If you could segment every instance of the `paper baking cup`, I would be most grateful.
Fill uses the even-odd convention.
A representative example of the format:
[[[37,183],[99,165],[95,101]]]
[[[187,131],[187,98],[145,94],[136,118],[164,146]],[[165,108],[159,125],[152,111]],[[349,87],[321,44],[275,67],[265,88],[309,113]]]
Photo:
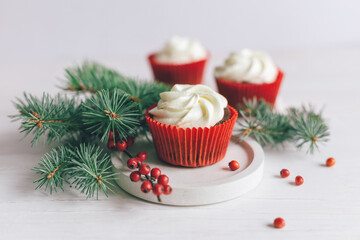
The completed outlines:
[[[213,127],[197,128],[187,128],[185,129],[174,126],[163,124],[154,120],[149,114],[149,110],[157,106],[157,103],[148,109],[145,116],[151,132],[157,155],[163,161],[174,165],[178,165],[188,167],[197,167],[211,165],[223,159],[226,153],[227,149],[238,114],[235,109],[228,105],[231,115],[230,119],[219,125]]]
[[[275,105],[276,100],[282,80],[284,75],[280,69],[276,79],[273,83],[265,84],[237,83],[226,79],[216,78],[219,93],[227,98],[229,105],[236,107],[240,104],[240,105],[244,105],[243,99],[252,99],[255,97],[258,99],[262,99],[271,105]]]
[[[177,84],[202,84],[203,75],[206,63],[209,58],[209,54],[205,59],[184,64],[176,64],[160,63],[155,60],[155,54],[150,54],[148,58],[150,64],[154,75],[155,80],[168,84],[172,85]]]

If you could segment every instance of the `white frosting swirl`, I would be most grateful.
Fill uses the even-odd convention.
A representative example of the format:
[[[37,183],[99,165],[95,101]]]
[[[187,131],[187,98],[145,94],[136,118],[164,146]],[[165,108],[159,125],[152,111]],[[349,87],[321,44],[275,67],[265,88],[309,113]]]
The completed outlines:
[[[254,51],[247,49],[245,49],[240,52],[236,53],[231,53],[229,57],[225,61],[224,65],[215,68],[215,77],[236,82],[246,82],[254,84],[271,83],[275,81],[278,73],[278,70],[274,63],[269,55],[263,52],[259,51]]]
[[[158,62],[176,64],[182,64],[203,59],[207,57],[207,52],[203,46],[196,40],[182,37],[174,36],[166,43],[164,47],[161,51],[157,53],[155,58]]]
[[[224,108],[227,107],[227,102],[226,98],[205,85],[195,85],[177,84],[172,87],[171,91],[160,93],[161,98],[157,106],[148,112],[153,115],[153,119],[164,124],[176,126],[182,128],[205,127],[209,127],[214,125],[222,119],[224,115]]]

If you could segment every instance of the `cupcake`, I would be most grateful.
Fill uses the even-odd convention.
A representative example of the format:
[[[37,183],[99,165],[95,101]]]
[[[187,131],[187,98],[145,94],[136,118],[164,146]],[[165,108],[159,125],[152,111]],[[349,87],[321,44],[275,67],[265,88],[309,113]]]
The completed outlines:
[[[215,76],[219,92],[226,97],[230,105],[235,107],[239,104],[244,105],[244,99],[253,99],[254,97],[265,100],[269,104],[274,105],[276,100],[283,76],[283,72],[278,68],[276,66],[269,55],[263,52],[245,49],[237,53],[231,53],[229,57],[225,61],[224,65],[215,68]]]
[[[236,110],[227,104],[227,100],[224,97],[205,85],[185,85],[177,84],[172,87],[171,91],[161,93],[159,102],[148,109],[145,116],[148,123],[158,157],[162,160],[170,164],[188,167],[195,167],[211,165],[219,161],[224,158],[232,133],[233,128],[238,115]]]
[[[204,71],[206,63],[209,57],[209,53],[205,49],[197,40],[174,36],[165,44],[164,48],[157,53],[150,54],[148,57],[149,62],[153,71],[155,80],[171,85],[178,84],[200,84],[202,81]]]

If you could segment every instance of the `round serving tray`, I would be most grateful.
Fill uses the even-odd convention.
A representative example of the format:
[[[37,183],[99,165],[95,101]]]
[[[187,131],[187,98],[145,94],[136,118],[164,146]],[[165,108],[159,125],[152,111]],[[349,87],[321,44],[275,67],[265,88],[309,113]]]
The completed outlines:
[[[141,151],[146,151],[148,155],[146,162],[153,168],[157,167],[161,169],[162,173],[167,175],[170,179],[169,184],[173,187],[173,192],[169,195],[161,195],[161,203],[154,194],[150,193],[146,194],[140,191],[141,182],[131,182],[129,177],[131,170],[127,168],[126,164],[128,157],[125,153],[121,152],[114,153],[112,157],[113,171],[118,174],[117,184],[125,191],[139,198],[156,203],[181,206],[202,205],[210,204],[229,200],[238,197],[247,192],[255,188],[260,182],[263,175],[264,157],[264,153],[260,145],[253,140],[249,139],[241,142],[237,139],[233,138],[230,143],[225,158],[219,162],[210,166],[195,168],[189,168],[170,165],[158,159],[152,142],[137,139],[135,144],[128,150],[135,154]],[[228,163],[232,160],[237,160],[240,164],[240,169],[233,171],[229,170]]]

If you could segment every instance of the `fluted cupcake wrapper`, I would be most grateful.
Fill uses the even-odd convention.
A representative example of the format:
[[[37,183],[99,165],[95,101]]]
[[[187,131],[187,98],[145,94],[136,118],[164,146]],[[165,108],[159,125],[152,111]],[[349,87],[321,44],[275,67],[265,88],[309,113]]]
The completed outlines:
[[[258,84],[242,83],[238,83],[224,79],[216,78],[217,85],[218,87],[219,93],[226,97],[230,105],[237,108],[237,104],[244,105],[243,99],[252,99],[255,97],[258,99],[262,99],[271,105],[275,105],[276,100],[282,80],[284,75],[280,69],[276,79],[273,83]]]
[[[158,157],[162,160],[170,164],[188,167],[197,167],[211,165],[223,159],[226,153],[227,149],[238,114],[235,109],[228,105],[231,115],[230,119],[221,124],[212,127],[198,128],[188,128],[184,129],[169,125],[163,124],[154,120],[149,114],[149,110],[157,106],[157,103],[148,109],[145,116],[150,130]]]
[[[177,84],[201,84],[203,79],[203,75],[206,63],[209,57],[209,53],[206,59],[184,64],[174,64],[160,63],[155,60],[155,54],[150,54],[148,58],[150,64],[154,75],[155,80],[168,84],[172,85]]]

